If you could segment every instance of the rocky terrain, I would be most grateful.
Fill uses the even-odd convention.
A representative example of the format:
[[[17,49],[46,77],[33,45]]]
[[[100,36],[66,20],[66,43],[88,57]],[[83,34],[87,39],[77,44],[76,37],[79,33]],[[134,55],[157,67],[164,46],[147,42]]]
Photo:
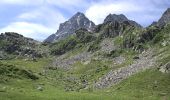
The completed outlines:
[[[95,24],[91,21],[82,13],[79,12],[77,13],[71,18],[67,21],[61,24],[60,23],[59,30],[54,34],[53,34],[46,39],[45,40],[44,42],[54,42],[67,37],[72,34],[76,32],[75,31],[81,28],[84,28],[90,31],[92,31],[95,26]]]
[[[20,57],[24,56],[28,58],[32,58],[41,57],[46,54],[44,53],[46,52],[43,52],[41,48],[42,46],[40,45],[41,43],[37,41],[30,38],[27,38],[17,33],[11,32],[5,32],[7,33],[2,33],[0,36],[0,53],[1,51],[0,59],[6,59],[5,55],[9,55],[8,54]]]
[[[82,13],[78,12],[66,22],[60,24],[58,31],[50,36],[42,43],[13,32],[8,32],[0,34],[0,99],[7,100],[25,98],[22,100],[80,100],[80,98],[83,100],[111,100],[115,99],[122,100],[141,100],[145,99],[150,100],[169,100],[170,96],[170,18],[170,9],[168,8],[163,14],[161,18],[156,22],[145,28],[136,22],[129,19],[124,15],[109,14],[104,20],[102,24],[96,25],[91,21]]]
[[[104,19],[104,23],[111,22],[115,22],[124,23],[128,23],[133,26],[137,27],[142,28],[142,26],[136,22],[128,19],[126,16],[122,14],[118,15],[114,14],[110,14]]]
[[[160,26],[161,27],[165,25],[170,22],[170,8],[168,8],[164,13],[160,19],[159,19],[157,23],[159,27]]]
[[[126,65],[122,66],[122,68],[114,68],[110,71],[100,78],[98,80],[94,85],[95,88],[99,88],[100,89],[108,87],[118,83],[127,78],[137,73],[153,67],[153,66],[157,66],[157,62],[156,57],[152,56],[155,55],[155,50],[150,51],[149,48],[145,47],[145,45],[151,41],[153,42],[151,43],[158,43],[165,42],[165,39],[164,37],[163,42],[159,36],[161,32],[162,34],[160,35],[168,35],[169,33],[167,32],[163,33],[169,26],[165,26],[170,22],[168,20],[170,17],[168,17],[169,13],[168,14],[169,9],[167,9],[167,10],[163,15],[158,22],[158,23],[166,18],[166,19],[163,30],[153,25],[145,29],[144,29],[137,23],[126,18],[123,14],[119,15],[111,14],[106,17],[103,24],[97,25],[94,29],[94,37],[93,41],[85,42],[87,44],[81,44],[81,42],[75,42],[73,47],[68,51],[76,50],[74,49],[78,49],[83,46],[79,46],[81,45],[85,45],[86,46],[82,48],[86,48],[83,52],[79,52],[75,54],[68,57],[68,53],[66,52],[64,53],[53,61],[53,65],[52,69],[58,69],[70,70],[74,67],[77,62],[81,62],[82,65],[84,61],[85,62],[88,61],[87,65],[88,64],[93,62],[93,60],[113,61],[112,64],[115,65],[120,65],[127,61],[128,57],[127,59],[121,55],[127,51],[123,51],[126,50],[129,52],[128,48],[139,54],[135,55],[135,56],[130,57],[133,58],[131,63]],[[73,40],[77,41],[78,39],[82,40],[79,35],[81,35],[86,34],[87,30],[78,30],[80,31],[76,31]],[[166,69],[166,65],[160,69],[161,71],[168,72],[164,70]],[[65,43],[61,45],[68,45],[72,43],[70,42],[63,42],[61,43]],[[60,48],[60,50],[66,49],[66,47],[62,47],[64,48]],[[169,46],[169,44],[165,44],[167,45],[165,46]],[[167,43],[168,43],[169,39],[166,42]],[[59,47],[60,41],[59,44],[55,44],[58,45]],[[87,38],[82,38],[85,39]]]
[[[157,59],[152,57],[152,53],[151,51],[147,51],[139,55],[139,58],[135,59],[137,60],[134,60],[133,64],[129,65],[125,67],[116,69],[117,70],[112,70],[104,76],[103,77],[99,79],[99,81],[95,83],[94,87],[101,89],[104,88],[111,86],[114,84],[118,84],[121,81],[127,78],[132,75],[144,70],[148,69],[155,66],[156,64],[155,59]]]

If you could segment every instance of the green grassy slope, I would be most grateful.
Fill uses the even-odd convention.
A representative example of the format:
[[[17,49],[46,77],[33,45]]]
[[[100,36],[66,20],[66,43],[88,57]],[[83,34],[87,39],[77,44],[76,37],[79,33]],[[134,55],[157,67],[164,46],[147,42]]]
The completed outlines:
[[[170,74],[166,73],[162,73],[156,68],[161,64],[163,65],[169,62],[170,58],[169,34],[170,29],[168,24],[163,30],[156,33],[155,37],[150,40],[145,41],[142,45],[146,46],[155,50],[154,54],[158,57],[157,61],[158,65],[151,69],[144,71],[132,76],[129,78],[124,80],[119,84],[115,85],[110,88],[99,90],[92,88],[88,88],[82,89],[82,82],[88,81],[90,86],[98,79],[112,69],[116,68],[123,67],[132,63],[133,57],[138,54],[130,48],[119,48],[121,50],[116,50],[109,55],[102,55],[108,59],[116,57],[121,55],[128,59],[122,65],[112,66],[113,61],[96,60],[92,59],[90,63],[84,64],[86,62],[76,62],[71,70],[67,71],[60,69],[53,70],[48,68],[53,59],[49,57],[45,58],[38,59],[36,61],[27,60],[23,59],[1,60],[0,65],[0,79],[5,81],[0,81],[0,100],[170,100]],[[86,39],[82,41],[78,38],[74,36],[62,41],[55,43],[51,45],[52,54],[61,55],[59,54],[68,53],[68,57],[73,56],[83,51],[89,47],[93,44],[94,48],[99,46],[97,39],[94,41],[83,42],[89,39],[95,38],[91,33],[87,33]],[[117,37],[114,42],[121,46],[124,42],[123,39],[127,40],[131,40],[133,46],[140,46],[139,44],[135,44],[137,41],[135,35],[131,33],[130,37]],[[19,72],[23,70],[30,72],[34,75],[35,74],[39,79],[34,80],[28,77],[25,77],[25,74]],[[81,47],[86,44],[87,48]],[[166,45],[162,44],[162,43],[166,42]],[[65,52],[62,48],[66,48]],[[94,52],[100,48],[96,48]],[[68,91],[66,88],[72,89]]]
[[[164,74],[160,72],[156,69],[152,69],[140,73],[129,78],[129,79],[125,80],[119,84],[112,87],[110,89],[100,90],[89,91],[87,90],[80,92],[66,92],[58,86],[52,82],[48,80],[41,79],[36,81],[28,80],[26,79],[22,80],[16,79],[18,80],[12,80],[9,82],[4,84],[0,83],[0,100],[40,100],[38,99],[45,100],[114,100],[137,100],[135,99],[142,100],[144,99],[149,100],[166,100],[170,99],[170,74]],[[39,85],[43,87],[43,91],[40,91],[36,89]]]

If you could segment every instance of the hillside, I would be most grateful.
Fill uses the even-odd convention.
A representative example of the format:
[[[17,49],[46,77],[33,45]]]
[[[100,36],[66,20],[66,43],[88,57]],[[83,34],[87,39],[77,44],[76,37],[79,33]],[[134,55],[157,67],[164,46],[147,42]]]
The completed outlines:
[[[8,32],[0,35],[0,100],[40,100],[38,99],[45,100],[114,100],[169,100],[170,98],[170,22],[169,9],[167,9],[160,19],[154,24],[144,28],[136,22],[129,19],[124,15],[109,14],[105,19],[102,24],[95,25],[81,13],[78,13],[66,22],[61,24],[57,33],[52,35],[42,43],[15,33],[10,33]]]
[[[37,41],[30,38],[27,38],[22,35],[18,34],[19,33],[9,32],[4,32],[6,33],[1,33],[0,38],[0,58],[1,60],[6,59],[11,59],[21,57],[21,58],[23,57],[32,59],[30,58],[38,58],[36,57],[40,58],[44,56],[44,54],[45,56],[48,50],[45,50],[45,47],[41,45],[41,43]]]

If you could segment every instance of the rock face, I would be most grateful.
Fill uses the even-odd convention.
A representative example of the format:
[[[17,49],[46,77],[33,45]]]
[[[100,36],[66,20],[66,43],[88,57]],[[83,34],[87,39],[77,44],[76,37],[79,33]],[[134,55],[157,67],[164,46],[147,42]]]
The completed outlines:
[[[134,21],[130,20],[126,17],[126,16],[122,14],[118,15],[114,14],[110,14],[105,18],[104,23],[111,22],[125,23],[127,23],[127,22],[131,25],[137,27],[143,27]]]
[[[0,34],[0,52],[3,52],[3,54],[5,53],[10,54],[22,56],[37,57],[42,57],[42,56],[39,50],[38,49],[39,45],[40,47],[40,43],[38,41],[32,40],[34,39],[24,37],[24,36],[14,32],[7,32]]]
[[[163,73],[170,73],[170,62],[166,64],[165,65],[160,67],[159,71],[161,71]]]
[[[109,87],[115,84],[117,84],[123,80],[128,78],[130,76],[135,74],[139,72],[150,68],[155,65],[155,58],[152,58],[152,56],[148,54],[151,54],[151,51],[149,51],[144,54],[140,54],[139,56],[141,57],[139,57],[140,59],[135,60],[134,63],[125,67],[119,68],[116,70],[112,70],[101,78],[100,77],[99,81],[94,84],[94,87],[100,89]]]
[[[163,26],[167,24],[168,23],[170,23],[170,8],[168,8],[163,14],[161,18],[160,18],[158,22],[158,26],[162,27]]]
[[[81,28],[84,28],[88,30],[89,31],[93,30],[93,29],[95,25],[92,21],[91,21],[82,13],[79,12],[77,13],[71,18],[67,21],[63,23],[60,24],[59,29],[55,34],[53,34],[47,38],[44,42],[53,42],[64,38],[74,33],[75,33],[75,31]]]
[[[162,27],[169,23],[170,23],[170,8],[168,8],[163,14],[160,19],[156,22],[155,20],[150,26],[153,26]]]
[[[44,41],[45,43],[52,42],[54,39],[55,41],[56,35],[57,34],[53,34],[51,35],[46,39]]]
[[[77,61],[81,61],[81,62],[85,61],[89,61],[92,56],[92,54],[87,52],[84,52],[82,53],[72,57],[70,57],[66,59],[65,58],[66,55],[63,55],[59,57],[56,59],[55,60],[53,63],[53,67],[50,68],[52,69],[60,69],[69,70],[73,67],[71,66],[74,65]]]
[[[120,22],[127,21],[128,20],[125,15],[122,14],[118,15],[114,14],[110,14],[105,18],[104,23],[111,21],[116,21]]]
[[[97,33],[101,33],[101,37],[104,38],[113,38],[117,36],[119,36],[125,33],[127,33],[127,29],[129,31],[136,29],[140,29],[143,27],[134,21],[130,20],[125,16],[122,14],[118,15],[114,14],[109,14],[105,19],[103,24],[101,24],[95,27],[94,31]]]

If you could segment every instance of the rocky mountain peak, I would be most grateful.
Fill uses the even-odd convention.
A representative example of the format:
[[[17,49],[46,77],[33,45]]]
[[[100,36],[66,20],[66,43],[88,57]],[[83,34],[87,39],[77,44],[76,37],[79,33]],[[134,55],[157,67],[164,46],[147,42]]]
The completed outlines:
[[[161,18],[160,18],[158,22],[158,26],[162,27],[163,26],[167,24],[168,23],[170,23],[170,8],[168,8],[163,14]]]
[[[124,23],[128,23],[133,26],[141,28],[142,26],[136,22],[128,19],[125,15],[121,14],[118,15],[114,14],[110,14],[104,19],[104,23],[113,22]]]
[[[78,12],[72,17],[77,17],[81,16],[86,17],[83,13],[79,12]]]
[[[115,21],[120,22],[127,21],[128,20],[126,16],[122,14],[118,15],[114,14],[110,14],[105,18],[104,23],[109,22],[111,22]]]
[[[48,37],[45,41],[46,42],[52,42],[57,41],[61,39],[65,38],[70,35],[75,33],[75,31],[81,28],[84,28],[88,30],[88,31],[92,31],[95,25],[95,24],[86,17],[83,13],[79,12],[76,13],[76,14],[67,21],[63,23],[60,24],[59,29],[55,34],[56,35],[52,34],[54,35]]]
[[[170,13],[170,8],[167,8],[167,9],[164,13],[163,15],[169,15]]]

